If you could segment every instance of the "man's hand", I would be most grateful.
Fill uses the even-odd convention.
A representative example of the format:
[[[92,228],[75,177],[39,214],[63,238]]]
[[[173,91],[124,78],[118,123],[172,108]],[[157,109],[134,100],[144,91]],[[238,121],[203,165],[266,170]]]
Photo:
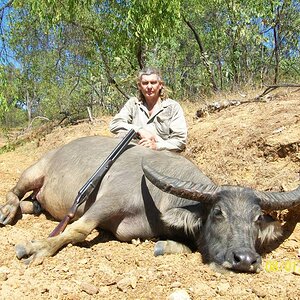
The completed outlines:
[[[156,142],[157,140],[155,135],[154,135],[150,132],[144,129],[142,129],[138,131],[138,134],[140,138],[140,140],[138,144],[154,150],[156,150]]]
[[[153,138],[148,139],[144,138],[140,140],[138,144],[144,146],[153,150],[156,150],[157,149],[156,144],[156,140]]]

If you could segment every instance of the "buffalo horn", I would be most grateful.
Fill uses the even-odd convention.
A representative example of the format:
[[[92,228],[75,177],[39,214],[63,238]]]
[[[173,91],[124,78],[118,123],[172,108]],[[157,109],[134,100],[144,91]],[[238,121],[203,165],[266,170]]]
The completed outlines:
[[[292,191],[286,192],[268,192],[254,191],[255,195],[259,198],[260,198],[260,204],[262,208],[262,209],[271,211],[272,210],[281,210],[290,208],[296,206],[300,204],[300,185],[298,188]]]
[[[145,175],[149,181],[161,190],[179,197],[197,201],[200,202],[213,202],[215,198],[216,194],[220,189],[216,186],[211,184],[209,185],[197,184],[193,182],[188,181],[184,181],[179,179],[163,175],[159,173],[149,166],[143,163],[142,167]]]

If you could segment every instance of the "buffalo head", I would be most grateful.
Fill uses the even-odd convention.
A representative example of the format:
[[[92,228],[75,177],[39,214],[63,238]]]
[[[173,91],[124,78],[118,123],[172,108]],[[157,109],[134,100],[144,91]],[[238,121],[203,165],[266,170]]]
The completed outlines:
[[[195,240],[200,251],[204,254],[204,258],[210,262],[214,263],[228,269],[245,272],[258,272],[261,268],[261,257],[258,253],[258,247],[262,245],[278,238],[281,234],[281,228],[280,224],[262,211],[268,211],[286,209],[300,204],[300,187],[293,191],[289,192],[262,192],[249,188],[237,186],[219,186],[212,184],[205,184],[184,181],[157,173],[153,168],[143,164],[144,173],[150,182],[163,191],[179,197],[203,203],[208,212],[206,218],[199,223],[203,224],[195,234]]]

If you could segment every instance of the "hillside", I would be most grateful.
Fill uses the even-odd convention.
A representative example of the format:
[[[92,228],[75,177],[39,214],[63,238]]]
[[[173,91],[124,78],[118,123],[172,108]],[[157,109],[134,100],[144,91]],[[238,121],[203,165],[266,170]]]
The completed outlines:
[[[46,237],[58,223],[42,215],[38,217],[25,216],[15,225],[1,228],[0,286],[0,299],[166,299],[175,289],[185,289],[192,299],[298,299],[300,295],[300,262],[299,258],[300,238],[300,208],[292,211],[276,212],[284,226],[285,240],[274,250],[264,255],[263,260],[264,270],[258,274],[217,273],[208,266],[203,264],[199,253],[184,255],[173,255],[153,258],[153,241],[147,241],[137,245],[119,242],[97,232],[92,232],[87,242],[77,246],[67,246],[56,255],[47,259],[41,264],[26,266],[15,257],[14,245],[23,241]],[[286,91],[274,94],[266,101],[244,104],[227,108],[218,112],[206,114],[203,118],[195,118],[195,113],[199,106],[194,103],[183,104],[189,127],[189,137],[188,146],[184,154],[191,159],[218,184],[233,184],[247,186],[262,190],[286,191],[296,188],[300,183],[300,92],[293,93]],[[110,135],[107,129],[110,117],[103,117],[93,124],[87,123],[64,127],[57,127],[49,134],[32,140],[10,152],[0,154],[0,203],[5,203],[5,194],[15,183],[23,170],[47,151],[82,136],[95,135]]]

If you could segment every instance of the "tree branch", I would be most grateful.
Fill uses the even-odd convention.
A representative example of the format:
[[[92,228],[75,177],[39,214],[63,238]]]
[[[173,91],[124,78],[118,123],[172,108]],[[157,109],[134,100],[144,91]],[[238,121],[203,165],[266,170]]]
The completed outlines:
[[[186,24],[191,30],[193,33],[199,47],[200,51],[200,55],[204,65],[210,77],[210,81],[212,85],[214,91],[218,91],[218,88],[212,71],[210,67],[209,61],[207,60],[202,42],[199,35],[193,25],[184,17],[183,18],[183,19]]]
[[[268,86],[263,93],[256,97],[251,99],[242,101],[240,100],[232,100],[218,101],[211,103],[207,104],[206,106],[201,108],[196,111],[196,117],[200,118],[205,116],[205,115],[213,112],[217,112],[226,108],[233,106],[238,106],[243,104],[257,102],[261,102],[261,98],[269,93],[274,90],[281,87],[300,87],[300,84],[295,84],[284,83],[280,84],[276,84]],[[298,88],[296,91],[299,90]]]
[[[300,87],[300,84],[293,84],[287,83],[283,83],[281,84],[276,84],[267,86],[267,87],[263,93],[256,97],[254,98],[257,100],[258,100],[266,95],[272,91],[278,88],[283,87]]]

